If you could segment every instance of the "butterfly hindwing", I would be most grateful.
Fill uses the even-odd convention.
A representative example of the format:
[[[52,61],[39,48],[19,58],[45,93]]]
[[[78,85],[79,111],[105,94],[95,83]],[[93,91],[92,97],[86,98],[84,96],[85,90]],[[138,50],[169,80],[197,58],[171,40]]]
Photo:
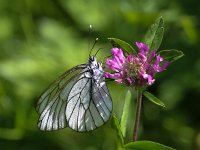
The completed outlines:
[[[100,81],[100,83],[93,83],[93,99],[94,103],[104,122],[106,122],[110,117],[110,116],[112,109],[112,103],[110,95],[104,80]]]
[[[66,113],[68,124],[69,127],[79,132],[91,131],[99,127],[105,123],[110,117],[110,116],[112,109],[112,103],[110,95],[101,89],[105,88],[107,92],[108,92],[107,88],[105,84],[105,80],[100,83],[96,83],[90,74],[89,78],[88,75],[91,72],[87,72],[85,76],[81,78],[80,79],[73,87],[70,93],[70,95],[75,95],[74,96],[72,101],[71,96],[69,96],[69,100],[68,98],[69,103],[67,104]],[[99,86],[101,85],[102,87]]]

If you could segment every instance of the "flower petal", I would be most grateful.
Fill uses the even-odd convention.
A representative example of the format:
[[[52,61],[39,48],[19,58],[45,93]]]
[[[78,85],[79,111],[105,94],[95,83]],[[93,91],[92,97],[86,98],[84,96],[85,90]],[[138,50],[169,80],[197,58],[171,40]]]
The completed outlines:
[[[155,81],[155,79],[153,79],[151,75],[148,75],[148,85],[152,85]]]
[[[132,55],[128,55],[127,57],[127,61],[131,63],[132,61],[133,63],[134,57]]]
[[[164,62],[164,63],[161,67],[161,71],[167,70],[165,69],[168,67],[170,63],[171,62],[168,61]]]
[[[117,62],[113,60],[107,59],[106,62],[106,67],[109,68],[114,71],[118,71],[122,69],[122,65],[118,64]]]
[[[115,80],[116,82],[120,84],[123,83],[123,79],[121,78],[119,78]]]
[[[136,46],[141,50],[139,51],[145,55],[147,55],[148,51],[148,46],[146,44],[138,42],[136,42]]]
[[[149,59],[148,63],[149,62],[151,62],[154,58],[156,54],[156,51],[153,49],[151,52]]]
[[[126,78],[130,85],[132,85],[133,82],[131,78],[129,77]]]
[[[140,58],[141,58],[143,62],[146,62],[147,60],[146,54],[145,56],[143,53],[140,53],[138,54]]]
[[[125,59],[124,55],[122,50],[118,48],[112,48],[113,60],[114,60],[118,63],[120,64],[124,63]]]
[[[107,78],[113,78],[114,77],[113,74],[112,74],[108,72],[104,72],[104,77]]]

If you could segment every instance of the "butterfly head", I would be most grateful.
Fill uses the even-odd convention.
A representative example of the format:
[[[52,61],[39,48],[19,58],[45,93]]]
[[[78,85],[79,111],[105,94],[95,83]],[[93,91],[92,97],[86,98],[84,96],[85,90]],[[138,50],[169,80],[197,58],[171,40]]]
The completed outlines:
[[[92,62],[97,61],[95,56],[90,56],[88,61],[90,62],[88,63],[94,63]]]
[[[98,69],[103,70],[102,67],[102,62],[97,62],[97,60],[95,56],[90,56],[88,62],[91,69]]]

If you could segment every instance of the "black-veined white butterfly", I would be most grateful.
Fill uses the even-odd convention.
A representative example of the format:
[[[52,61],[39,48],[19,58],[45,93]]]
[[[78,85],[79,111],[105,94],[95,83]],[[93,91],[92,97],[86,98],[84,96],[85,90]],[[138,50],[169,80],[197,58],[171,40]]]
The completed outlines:
[[[102,63],[97,62],[96,55],[92,56],[89,56],[89,60],[87,64],[82,64],[75,67],[67,71],[63,74],[48,87],[46,91],[41,95],[37,104],[36,109],[40,115],[38,123],[38,127],[40,130],[49,131],[56,130],[67,127],[79,132],[84,132],[93,130],[101,126],[109,120],[112,110],[112,102],[110,94],[105,82],[104,73],[102,66]]]

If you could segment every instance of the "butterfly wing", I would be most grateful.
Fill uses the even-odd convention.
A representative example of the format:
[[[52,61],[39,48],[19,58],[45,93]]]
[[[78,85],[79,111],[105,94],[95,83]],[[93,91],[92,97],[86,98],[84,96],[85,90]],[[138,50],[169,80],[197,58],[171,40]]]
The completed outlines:
[[[63,74],[48,87],[47,89],[40,97],[37,104],[36,109],[40,116],[38,123],[38,126],[40,130],[55,130],[66,127],[67,126],[65,113],[67,104],[67,97],[72,87],[80,77],[86,70],[86,65],[79,65],[69,70]]]
[[[95,129],[99,127],[105,123],[110,117],[112,109],[112,102],[108,89],[107,89],[104,77],[103,76],[99,83],[96,83],[92,76],[88,71],[85,76],[85,78],[81,78],[74,86],[70,94],[75,95],[73,91],[73,89],[78,89],[79,85],[79,82],[83,85],[82,88],[75,92],[77,93],[76,100],[70,100],[70,95],[69,98],[70,102],[68,103],[66,111],[67,119],[69,127],[73,129],[74,130],[81,132],[90,131]],[[75,108],[73,110],[69,109],[71,108]]]
[[[112,100],[105,82],[105,78],[103,76],[98,83],[93,81],[93,91],[92,89],[93,98],[94,106],[95,104],[97,111],[98,109],[99,114],[101,117],[103,122],[106,122],[110,117],[112,110]]]
[[[54,82],[41,96],[38,102],[37,109],[40,114],[38,125],[39,129],[44,130],[49,130],[47,131],[56,130],[67,126],[76,131],[80,132],[84,132],[93,130],[99,127],[105,123],[110,117],[112,109],[112,101],[107,88],[104,77],[101,78],[97,84],[94,79],[91,73],[86,65],[82,65],[76,67],[65,73]]]

